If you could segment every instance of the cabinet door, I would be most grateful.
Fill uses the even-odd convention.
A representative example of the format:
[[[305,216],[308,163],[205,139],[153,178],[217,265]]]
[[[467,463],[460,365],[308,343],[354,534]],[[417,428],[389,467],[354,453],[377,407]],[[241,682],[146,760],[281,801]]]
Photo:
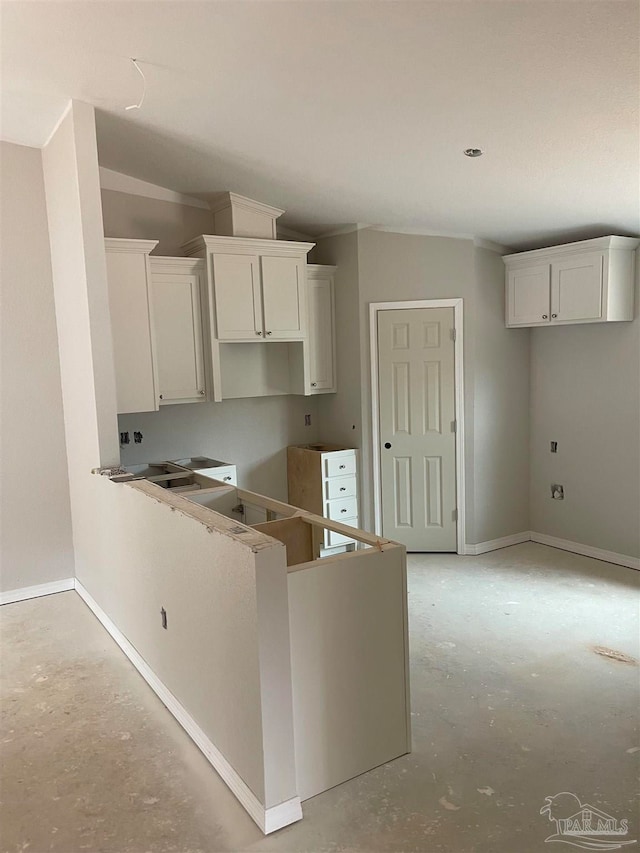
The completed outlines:
[[[543,324],[549,322],[550,312],[550,264],[545,264],[534,266],[509,270],[507,278],[507,326]]]
[[[310,381],[312,393],[324,390],[335,390],[334,367],[334,334],[333,293],[332,280],[309,280],[307,294],[308,298]]]
[[[158,408],[148,284],[148,258],[144,253],[136,252],[106,251],[108,287],[116,380],[117,408],[118,414],[154,411]]]
[[[223,341],[240,340],[254,340],[263,336],[262,311],[260,289],[258,257],[251,255],[214,254],[212,258],[214,298],[216,313],[216,327],[218,339]]]
[[[305,333],[305,300],[304,296],[305,276],[305,261],[296,257],[261,256],[262,296],[264,315],[264,327],[266,338],[279,339],[300,339]]]
[[[201,277],[197,274],[152,272],[152,300],[154,319],[160,399],[162,404],[205,400],[205,387],[201,303]]]
[[[551,310],[553,322],[558,323],[572,321],[599,320],[602,316],[603,290],[603,253],[591,252],[552,262]]]

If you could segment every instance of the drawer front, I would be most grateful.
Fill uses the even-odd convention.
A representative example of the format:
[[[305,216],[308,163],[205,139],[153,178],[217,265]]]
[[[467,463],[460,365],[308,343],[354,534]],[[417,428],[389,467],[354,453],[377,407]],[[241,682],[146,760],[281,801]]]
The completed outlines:
[[[327,500],[332,500],[354,496],[357,494],[357,481],[355,476],[327,479],[325,483],[325,496]]]
[[[337,532],[329,530],[325,530],[325,537],[324,547],[326,548],[353,543],[354,539]],[[358,527],[358,518],[352,518],[347,520],[343,521],[353,527]]]
[[[330,519],[340,521],[356,517],[358,513],[357,502],[356,496],[327,502],[325,515]]]
[[[351,475],[356,474],[356,459],[355,455],[349,455],[347,456],[338,456],[332,457],[330,456],[325,459],[325,477],[333,477]]]
[[[237,484],[236,466],[221,466],[209,468],[197,469],[194,472],[212,478],[236,486]]]

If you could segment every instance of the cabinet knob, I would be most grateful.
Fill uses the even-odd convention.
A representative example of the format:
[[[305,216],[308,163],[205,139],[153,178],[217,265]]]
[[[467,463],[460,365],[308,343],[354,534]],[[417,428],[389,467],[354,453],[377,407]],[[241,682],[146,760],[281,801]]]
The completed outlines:
[[[554,313],[550,316],[553,318],[557,318],[558,315],[555,313]]]
[[[261,331],[257,331],[254,333],[258,336],[262,336],[262,332]]]
[[[346,509],[342,509],[341,512],[342,514],[346,514],[347,513],[347,509],[345,508]]]
[[[226,476],[222,479],[225,481],[230,481],[232,479],[231,476]]]
[[[266,334],[267,336],[271,336],[272,335],[272,331],[267,331]]]
[[[160,400],[164,399],[163,394],[160,394],[159,397]]]
[[[384,446],[386,449],[390,449],[392,445],[391,444],[390,442],[386,442],[384,445]]]
[[[312,382],[311,385],[312,387],[316,387],[317,386],[317,382]]]
[[[203,396],[205,395],[205,391],[203,390],[199,390],[199,395]]]
[[[342,492],[346,491],[346,487],[340,487],[340,492]]]
[[[346,467],[346,465],[344,464],[342,464],[340,465],[339,466],[340,469],[345,469]]]
[[[542,319],[548,319],[548,315],[547,314],[543,314],[542,317]]]

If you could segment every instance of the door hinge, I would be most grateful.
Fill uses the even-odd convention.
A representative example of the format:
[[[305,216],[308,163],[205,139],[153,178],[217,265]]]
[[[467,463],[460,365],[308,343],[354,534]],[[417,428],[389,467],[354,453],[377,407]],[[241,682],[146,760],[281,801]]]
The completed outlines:
[[[457,332],[456,328],[452,328],[451,331],[451,340],[455,342],[457,338]]]
[[[458,521],[458,509],[454,509],[452,512],[452,520],[456,522]]]
[[[451,429],[452,433],[456,433],[457,431],[457,420],[453,420],[451,423]]]

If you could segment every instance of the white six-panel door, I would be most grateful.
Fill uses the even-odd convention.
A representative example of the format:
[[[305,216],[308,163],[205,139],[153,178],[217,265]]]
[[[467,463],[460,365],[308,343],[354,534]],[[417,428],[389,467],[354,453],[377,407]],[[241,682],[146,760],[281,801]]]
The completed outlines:
[[[457,551],[456,494],[454,316],[454,308],[422,308],[379,311],[378,316],[379,410],[382,506],[382,531],[384,536],[402,543],[411,551]]]

